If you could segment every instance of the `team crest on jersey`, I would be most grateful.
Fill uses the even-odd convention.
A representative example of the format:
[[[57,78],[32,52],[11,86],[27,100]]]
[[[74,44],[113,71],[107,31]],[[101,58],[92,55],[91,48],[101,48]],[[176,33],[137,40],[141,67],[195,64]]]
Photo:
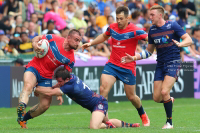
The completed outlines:
[[[101,104],[100,104],[97,106],[99,107],[97,108],[102,110],[103,109],[103,105]]]
[[[124,38],[129,39],[129,33],[126,33],[124,37]]]
[[[168,29],[172,28],[171,27],[171,24],[169,24],[165,27]]]
[[[117,45],[120,45],[120,42],[117,42]]]

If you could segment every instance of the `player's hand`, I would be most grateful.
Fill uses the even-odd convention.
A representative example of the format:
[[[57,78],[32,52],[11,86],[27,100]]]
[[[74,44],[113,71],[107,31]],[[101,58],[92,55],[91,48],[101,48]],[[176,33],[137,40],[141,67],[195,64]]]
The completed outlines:
[[[34,92],[34,95],[37,97],[40,95],[36,92]]]
[[[171,40],[179,47],[180,42],[177,41],[173,39]]]
[[[58,83],[51,88],[55,89],[53,88],[59,88],[60,86]]]
[[[33,42],[33,44],[32,44],[34,49],[36,53],[40,53],[44,51],[44,49],[40,47],[42,44],[41,42]]]
[[[121,58],[121,63],[123,64],[128,63],[134,61],[134,60],[133,56],[130,55],[126,53],[124,54],[128,55]]]
[[[63,100],[62,96],[57,96],[57,100],[60,101],[59,105],[62,105],[63,101]]]
[[[91,46],[91,43],[86,43],[82,45],[82,51],[85,51],[83,50]]]

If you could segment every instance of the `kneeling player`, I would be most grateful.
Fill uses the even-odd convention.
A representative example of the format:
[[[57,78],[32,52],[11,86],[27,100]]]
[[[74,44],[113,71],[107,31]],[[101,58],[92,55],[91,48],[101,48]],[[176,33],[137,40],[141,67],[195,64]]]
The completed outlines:
[[[83,107],[91,111],[92,115],[90,122],[90,128],[93,129],[102,129],[120,127],[140,127],[139,123],[132,124],[116,119],[111,119],[103,124],[102,122],[106,116],[106,115],[108,108],[108,103],[106,99],[102,96],[90,90],[90,89],[84,82],[74,75],[69,73],[66,69],[61,67],[62,68],[58,68],[54,75],[54,76],[58,82],[58,84],[57,85],[61,88],[47,89],[37,89],[36,87],[36,93],[39,93],[44,94],[50,96],[56,95],[59,96],[65,94],[67,94],[70,98]],[[27,121],[29,118],[25,116],[23,121]]]

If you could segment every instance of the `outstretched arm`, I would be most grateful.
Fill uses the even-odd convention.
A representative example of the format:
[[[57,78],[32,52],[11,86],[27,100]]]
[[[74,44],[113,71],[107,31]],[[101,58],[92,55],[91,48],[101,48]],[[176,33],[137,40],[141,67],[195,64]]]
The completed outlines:
[[[60,89],[60,88],[49,89],[45,88],[39,88],[37,87],[35,91],[37,93],[38,93],[49,96],[62,96],[63,94],[63,93]]]
[[[189,33],[185,33],[185,34],[181,36],[181,39],[184,41],[180,42],[179,42],[173,39],[171,40],[179,47],[185,47],[189,46],[193,44],[193,42],[191,38],[188,34]]]

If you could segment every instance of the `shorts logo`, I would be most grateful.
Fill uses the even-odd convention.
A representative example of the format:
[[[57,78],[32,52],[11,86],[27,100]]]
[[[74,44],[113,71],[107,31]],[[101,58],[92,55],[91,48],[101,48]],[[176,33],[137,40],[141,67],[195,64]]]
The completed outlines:
[[[124,81],[129,82],[129,78],[127,77],[125,77]]]
[[[45,84],[50,84],[50,81],[46,81]]]
[[[105,70],[103,71],[109,73],[109,71]]]
[[[99,104],[98,107],[98,109],[102,110],[103,109],[103,105],[101,104]]]

